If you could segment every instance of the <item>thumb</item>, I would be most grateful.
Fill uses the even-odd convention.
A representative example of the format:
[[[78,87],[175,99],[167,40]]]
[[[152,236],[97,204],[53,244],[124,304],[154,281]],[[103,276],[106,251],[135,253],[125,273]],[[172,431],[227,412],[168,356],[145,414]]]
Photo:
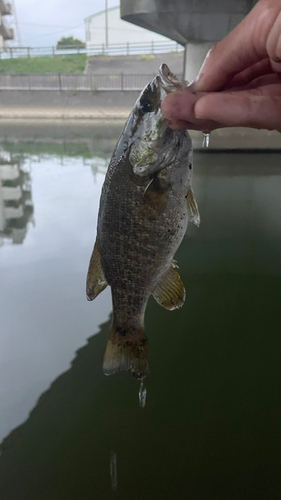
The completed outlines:
[[[276,130],[281,132],[281,97],[277,96],[258,96],[245,92],[237,92],[235,93],[218,93],[208,94],[199,99],[195,104],[194,109],[194,114],[196,118],[206,120],[212,120],[218,122],[223,126],[228,127],[250,127],[258,129],[264,128],[270,130]]]

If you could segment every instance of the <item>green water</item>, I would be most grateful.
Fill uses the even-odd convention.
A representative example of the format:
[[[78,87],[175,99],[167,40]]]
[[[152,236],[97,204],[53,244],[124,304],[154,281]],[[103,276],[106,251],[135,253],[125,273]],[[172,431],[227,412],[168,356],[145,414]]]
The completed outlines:
[[[182,498],[201,500],[279,499],[281,488],[280,468],[281,388],[281,173],[280,154],[196,153],[194,187],[202,219],[200,229],[191,225],[177,255],[181,275],[187,290],[187,300],[182,310],[173,312],[164,311],[151,298],[146,315],[146,329],[149,342],[150,375],[145,382],[147,397],[144,409],[139,404],[139,383],[126,373],[106,378],[101,369],[111,310],[110,292],[106,290],[91,304],[85,299],[85,276],[95,234],[99,196],[109,151],[93,147],[98,143],[54,149],[30,142],[30,150],[5,138],[5,149],[26,175],[24,192],[29,190],[28,212],[18,220],[8,220],[1,234],[0,261],[1,296],[0,375],[1,417],[0,500],[105,500],[113,498],[125,500],[172,500]]]

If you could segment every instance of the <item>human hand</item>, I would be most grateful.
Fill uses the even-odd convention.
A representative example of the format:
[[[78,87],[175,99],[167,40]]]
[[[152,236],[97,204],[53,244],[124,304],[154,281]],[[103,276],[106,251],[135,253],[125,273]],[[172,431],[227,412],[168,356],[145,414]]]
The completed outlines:
[[[169,120],[171,128],[178,129],[186,128],[200,130],[211,130],[222,127],[245,126],[259,129],[264,128],[281,132],[281,0],[260,0],[239,25],[222,40],[215,45],[208,54],[197,78],[185,91],[170,94],[163,100],[162,107],[163,115]]]

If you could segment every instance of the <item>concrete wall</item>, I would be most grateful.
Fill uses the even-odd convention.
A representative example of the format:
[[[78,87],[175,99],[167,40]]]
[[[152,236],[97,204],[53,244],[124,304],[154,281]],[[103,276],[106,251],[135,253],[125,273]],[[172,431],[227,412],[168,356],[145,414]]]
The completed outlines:
[[[92,119],[117,118],[126,119],[132,108],[140,92],[121,91],[101,92],[76,92],[66,91],[62,92],[56,91],[18,91],[0,91],[0,119],[28,118],[33,119]]]
[[[79,136],[79,129],[81,138],[99,137],[109,139],[114,138],[114,145],[139,94],[138,92],[100,92],[96,93],[84,92],[70,93],[72,92],[1,91],[0,96],[0,137],[6,138],[13,131],[17,130],[17,137],[24,137],[27,130],[27,125],[32,128],[34,136],[49,137],[51,129],[53,139],[66,136],[70,136],[74,139]],[[265,130],[257,131],[253,129],[237,128],[233,129],[221,129],[211,133],[210,149],[264,149],[268,148],[281,150],[280,134],[276,132],[270,132]],[[202,149],[202,132],[191,131],[194,149]]]
[[[184,56],[184,50],[180,52],[173,52],[158,54],[151,54],[147,56],[140,55],[122,56],[117,56],[113,57],[107,56],[97,56],[89,57],[87,63],[86,72],[98,75],[119,75],[120,73],[138,75],[152,75],[157,73],[158,69],[162,63],[166,63],[175,74],[181,75],[183,70]]]

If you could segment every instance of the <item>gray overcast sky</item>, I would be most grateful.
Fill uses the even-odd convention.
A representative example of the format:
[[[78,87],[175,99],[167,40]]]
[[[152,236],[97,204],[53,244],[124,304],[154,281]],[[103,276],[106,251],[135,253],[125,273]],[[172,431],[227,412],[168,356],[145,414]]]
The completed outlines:
[[[105,0],[84,0],[80,1],[74,0],[47,0],[40,2],[37,0],[15,0],[18,21],[22,45],[27,46],[53,46],[63,36],[73,35],[85,41],[84,26],[84,19],[94,13],[104,10],[105,6]],[[119,4],[119,0],[108,0],[108,8]]]

